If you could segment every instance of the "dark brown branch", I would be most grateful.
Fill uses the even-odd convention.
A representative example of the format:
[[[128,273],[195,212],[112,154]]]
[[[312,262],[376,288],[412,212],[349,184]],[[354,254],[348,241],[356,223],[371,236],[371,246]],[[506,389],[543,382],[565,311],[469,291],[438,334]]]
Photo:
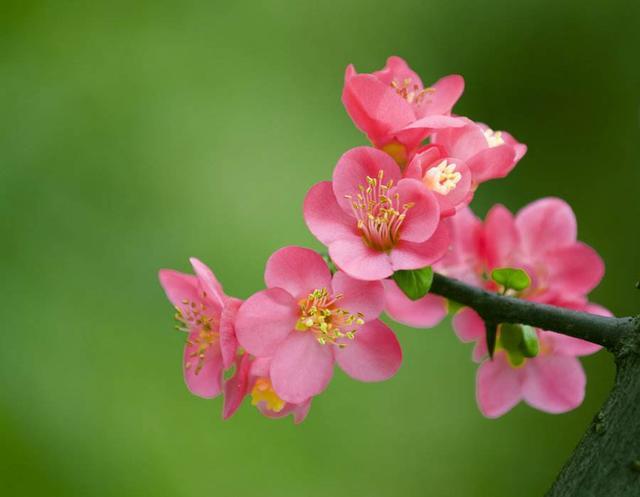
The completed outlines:
[[[436,273],[432,282],[431,292],[474,309],[486,322],[524,324],[564,334],[596,343],[612,350],[619,344],[623,337],[638,331],[638,322],[633,318],[628,317],[620,318],[604,317],[501,295],[478,288]]]
[[[603,317],[503,296],[436,274],[433,281],[431,292],[472,308],[488,323],[514,323],[525,324],[583,339],[602,345],[612,352],[616,360],[617,372],[614,388],[571,457],[566,463],[546,497],[595,497],[608,496],[623,497],[640,496],[640,318],[619,318]]]

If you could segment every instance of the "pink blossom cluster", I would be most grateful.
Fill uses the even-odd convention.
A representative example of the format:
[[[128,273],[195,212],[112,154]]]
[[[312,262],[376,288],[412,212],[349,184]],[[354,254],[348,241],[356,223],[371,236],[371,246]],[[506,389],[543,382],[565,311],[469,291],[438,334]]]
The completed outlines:
[[[300,423],[308,414],[313,398],[327,389],[336,363],[347,375],[359,381],[374,382],[390,379],[400,368],[403,353],[394,332],[379,318],[384,311],[395,320],[418,329],[439,324],[452,305],[431,293],[413,301],[393,276],[432,267],[440,273],[492,291],[508,292],[520,298],[605,315],[609,312],[587,300],[587,295],[603,277],[604,266],[596,251],[577,241],[576,220],[570,207],[560,199],[546,198],[528,205],[514,216],[501,205],[493,207],[483,223],[468,208],[478,187],[487,180],[505,177],[525,154],[527,148],[507,133],[451,113],[465,86],[461,76],[449,75],[427,87],[400,57],[390,57],[384,69],[371,73],[357,73],[353,66],[347,67],[342,98],[346,111],[372,144],[347,150],[338,160],[330,180],[316,184],[307,192],[303,208],[305,222],[316,238],[325,245],[330,259],[308,248],[289,246],[276,251],[265,264],[265,288],[244,300],[227,296],[211,270],[197,259],[191,259],[194,275],[161,269],[159,279],[176,312],[177,327],[187,334],[183,363],[185,382],[192,393],[203,398],[224,397],[223,418],[233,415],[247,396],[262,414],[269,417],[291,416]],[[473,360],[479,363],[476,382],[477,399],[481,412],[490,418],[503,415],[521,400],[538,409],[556,414],[575,408],[584,400],[585,374],[577,357],[597,351],[596,345],[548,331],[505,325],[498,329],[495,354],[489,359],[484,322],[472,309],[462,308],[453,315],[453,328],[462,342],[475,342]],[[531,280],[525,290],[502,288],[489,276],[497,267],[524,270]]]

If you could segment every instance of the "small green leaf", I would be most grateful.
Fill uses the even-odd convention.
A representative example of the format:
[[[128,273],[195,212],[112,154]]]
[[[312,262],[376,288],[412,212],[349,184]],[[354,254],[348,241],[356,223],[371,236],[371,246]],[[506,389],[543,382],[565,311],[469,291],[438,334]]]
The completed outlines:
[[[415,301],[425,296],[428,292],[431,286],[433,279],[433,269],[429,266],[424,268],[415,270],[401,270],[394,272],[393,279],[408,298]]]
[[[501,285],[506,289],[512,289],[518,291],[523,291],[531,285],[531,280],[528,274],[523,269],[504,267],[506,268],[500,268],[494,269],[491,273],[491,278],[497,283]]]
[[[529,358],[536,357],[539,352],[539,342],[537,334],[535,329],[529,326],[523,325],[522,328],[522,341],[520,345],[520,350],[524,356]]]
[[[500,325],[500,337],[499,335],[500,346],[507,351],[518,350],[522,341],[522,327],[517,324],[504,323]]]

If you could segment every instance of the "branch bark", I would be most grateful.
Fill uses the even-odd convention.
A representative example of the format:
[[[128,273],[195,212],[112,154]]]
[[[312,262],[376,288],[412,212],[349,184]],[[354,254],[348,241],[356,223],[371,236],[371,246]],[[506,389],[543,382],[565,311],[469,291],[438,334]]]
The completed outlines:
[[[616,381],[611,393],[549,491],[546,497],[591,497],[610,496],[623,497],[640,496],[640,317],[615,318],[598,316],[496,294],[435,273],[431,292],[474,309],[488,323],[503,323],[524,324],[568,335],[602,345],[614,355],[617,368]]]

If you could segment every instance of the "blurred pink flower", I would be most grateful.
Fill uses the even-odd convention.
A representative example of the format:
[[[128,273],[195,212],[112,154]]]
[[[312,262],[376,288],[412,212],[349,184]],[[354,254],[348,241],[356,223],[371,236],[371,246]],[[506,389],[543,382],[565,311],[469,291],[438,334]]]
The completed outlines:
[[[159,278],[167,296],[176,309],[175,319],[179,322],[178,328],[188,334],[184,352],[183,366],[185,382],[192,393],[201,397],[211,398],[220,394],[222,390],[222,371],[232,365],[236,354],[237,344],[233,325],[236,313],[241,303],[239,299],[226,296],[220,284],[210,269],[196,258],[190,258],[196,276],[165,269],[159,271]]]
[[[278,398],[292,404],[302,404],[325,389],[331,379],[334,361],[350,376],[361,381],[381,381],[393,376],[401,364],[402,353],[394,333],[383,323],[377,319],[383,308],[384,302],[382,283],[355,280],[339,270],[333,277],[327,265],[320,255],[311,250],[298,247],[286,247],[275,252],[267,262],[265,273],[266,289],[253,295],[241,305],[236,320],[236,331],[240,345],[250,354],[260,358],[271,358],[269,366],[269,381]]]
[[[346,70],[342,100],[349,115],[357,127],[366,134],[373,145],[386,151],[400,164],[404,165],[424,139],[435,129],[465,125],[460,119],[450,116],[451,109],[460,97],[464,89],[464,79],[458,75],[450,75],[439,80],[430,87],[425,88],[419,76],[411,70],[404,60],[395,56],[388,59],[384,69],[368,74],[358,74],[353,65],[349,65]]]
[[[436,262],[445,252],[448,245],[448,232],[440,223],[440,206],[435,194],[422,182],[412,178],[403,178],[399,167],[389,155],[371,147],[358,147],[348,151],[339,160],[334,171],[332,182],[320,182],[309,190],[304,203],[304,215],[307,225],[313,234],[328,247],[330,256],[339,268],[352,277],[363,280],[380,280],[392,275],[395,270],[422,268]]]
[[[467,209],[451,218],[452,251],[435,266],[442,273],[491,290],[497,290],[497,285],[488,278],[492,270],[501,267],[521,268],[528,273],[532,281],[531,286],[517,296],[529,300],[609,316],[609,311],[588,301],[586,296],[600,281],[604,273],[604,264],[596,252],[590,247],[578,241],[575,216],[568,204],[558,198],[545,198],[527,205],[514,217],[505,207],[498,205],[491,209],[483,224]],[[536,330],[539,342],[539,354],[516,365],[511,364],[505,351],[498,347],[493,361],[485,360],[487,353],[484,323],[478,314],[468,308],[462,308],[453,319],[454,331],[463,342],[475,342],[474,360],[481,362],[477,377],[477,399],[481,410],[487,417],[497,417],[508,411],[521,400],[540,410],[553,413],[565,412],[579,406],[584,398],[585,376],[582,367],[576,357],[593,353],[600,349],[598,345],[548,331]]]

